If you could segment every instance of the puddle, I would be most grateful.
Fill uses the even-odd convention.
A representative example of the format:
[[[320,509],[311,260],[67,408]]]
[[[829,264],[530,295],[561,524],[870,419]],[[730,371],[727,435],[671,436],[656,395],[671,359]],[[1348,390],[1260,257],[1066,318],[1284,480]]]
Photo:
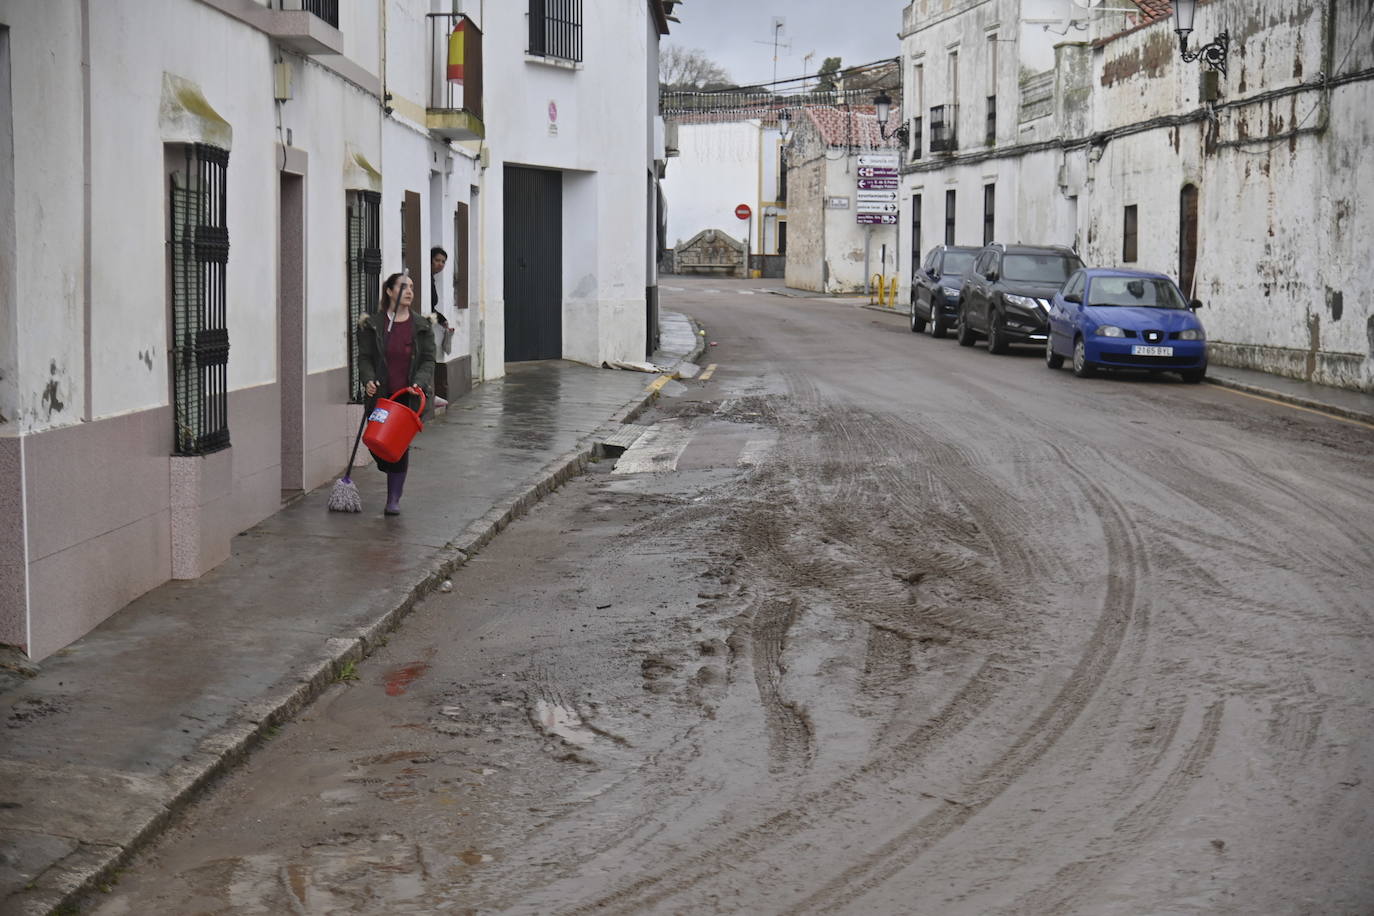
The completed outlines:
[[[385,689],[387,696],[397,696],[405,693],[413,682],[425,674],[430,667],[430,663],[426,661],[417,661],[387,671],[384,676]]]
[[[595,739],[595,734],[586,727],[577,713],[560,705],[539,699],[535,704],[533,712],[537,723],[544,732],[562,739],[572,744],[583,747],[590,745]]]

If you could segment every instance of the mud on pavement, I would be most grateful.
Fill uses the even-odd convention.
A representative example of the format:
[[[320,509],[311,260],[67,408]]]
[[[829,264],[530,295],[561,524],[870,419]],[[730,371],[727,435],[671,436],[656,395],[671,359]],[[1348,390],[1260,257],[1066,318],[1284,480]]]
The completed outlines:
[[[1245,913],[1266,899],[1284,911],[1338,911],[1364,901],[1371,869],[1342,844],[1341,831],[1369,831],[1360,762],[1337,745],[1368,697],[1351,648],[1374,636],[1368,612],[1350,608],[1339,561],[1265,531],[1266,519],[1298,494],[1257,460],[1252,467],[1274,502],[1235,514],[1248,484],[1207,481],[1194,464],[1144,450],[1129,469],[1056,438],[998,440],[843,402],[810,376],[787,372],[692,387],[636,421],[656,434],[551,496],[455,575],[453,593],[431,595],[400,632],[193,810],[99,905],[96,912],[924,913],[1141,912],[1172,908]],[[1243,536],[1201,519],[1192,532],[1146,511],[1115,482],[1184,488],[1227,508]],[[1277,890],[1292,874],[1321,871],[1322,899]],[[1327,513],[1363,560],[1374,559],[1349,522]],[[1199,587],[1206,601],[1179,600]]]

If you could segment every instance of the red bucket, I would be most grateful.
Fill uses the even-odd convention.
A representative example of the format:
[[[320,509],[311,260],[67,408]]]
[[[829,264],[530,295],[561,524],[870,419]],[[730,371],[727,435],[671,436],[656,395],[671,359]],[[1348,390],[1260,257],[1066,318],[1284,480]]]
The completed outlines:
[[[368,420],[363,436],[363,443],[375,456],[386,462],[397,462],[405,453],[414,437],[423,427],[418,413],[394,398],[409,391],[420,396],[420,413],[425,409],[425,397],[423,391],[417,387],[399,389],[390,398],[378,398]]]

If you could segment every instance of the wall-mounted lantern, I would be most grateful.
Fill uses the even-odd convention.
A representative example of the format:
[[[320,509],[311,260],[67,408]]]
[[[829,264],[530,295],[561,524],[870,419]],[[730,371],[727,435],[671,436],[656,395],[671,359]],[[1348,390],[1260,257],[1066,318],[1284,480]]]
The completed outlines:
[[[781,142],[785,143],[789,140],[791,120],[790,112],[786,109],[782,109],[777,116],[777,122],[780,133],[780,138]]]
[[[1179,36],[1181,57],[1186,63],[1200,59],[1211,68],[1225,74],[1229,47],[1229,34],[1225,31],[1220,32],[1211,42],[1202,46],[1191,52],[1187,48],[1188,38],[1192,31],[1197,4],[1197,0],[1173,0],[1175,15],[1175,30]]]
[[[909,144],[909,125],[904,122],[889,136],[886,130],[886,124],[891,111],[892,99],[881,88],[878,95],[873,98],[881,138],[885,140],[895,137],[904,148]]]

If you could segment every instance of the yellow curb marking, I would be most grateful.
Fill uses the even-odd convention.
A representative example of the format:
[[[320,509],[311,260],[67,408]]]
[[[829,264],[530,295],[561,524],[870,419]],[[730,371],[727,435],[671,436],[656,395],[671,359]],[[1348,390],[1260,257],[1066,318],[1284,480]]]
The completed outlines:
[[[702,374],[698,378],[702,381],[706,381],[710,379],[718,364],[710,364]]]
[[[1212,387],[1237,395],[1246,397],[1287,408],[1306,412],[1337,421],[1374,430],[1374,424],[1372,424],[1331,413],[1281,401],[1223,386],[1216,385]]]
[[[658,393],[665,384],[672,379],[672,375],[662,375],[649,385],[648,389],[650,393]]]

